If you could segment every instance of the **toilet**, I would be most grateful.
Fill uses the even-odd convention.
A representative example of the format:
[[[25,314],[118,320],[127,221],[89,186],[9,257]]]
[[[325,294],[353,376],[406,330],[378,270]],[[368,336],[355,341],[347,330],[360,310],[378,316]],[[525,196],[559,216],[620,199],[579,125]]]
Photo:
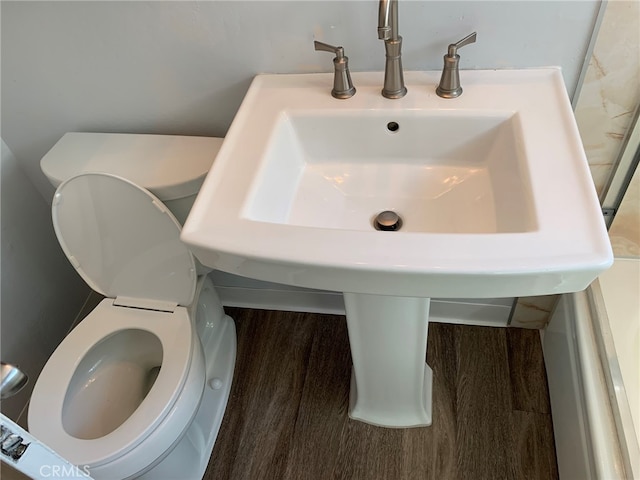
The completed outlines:
[[[228,400],[235,363],[236,338],[233,320],[226,316],[211,280],[179,237],[181,227],[222,142],[219,138],[120,134],[68,133],[41,159],[42,170],[57,189],[53,199],[52,214],[54,229],[64,252],[88,286],[105,297],[63,340],[46,364],[35,385],[29,405],[28,422],[30,433],[96,479],[201,479],[207,466]]]

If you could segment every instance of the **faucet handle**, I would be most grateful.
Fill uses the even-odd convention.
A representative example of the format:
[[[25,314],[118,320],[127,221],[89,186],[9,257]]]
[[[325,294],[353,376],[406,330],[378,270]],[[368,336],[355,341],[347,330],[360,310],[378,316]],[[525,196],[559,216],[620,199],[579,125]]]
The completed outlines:
[[[448,48],[448,56],[453,57],[457,56],[457,50],[462,47],[476,42],[477,32],[474,32],[469,35],[465,37],[457,42],[449,45]]]
[[[459,71],[459,61],[460,57],[457,53],[458,49],[466,45],[476,42],[477,33],[474,32],[457,42],[449,45],[447,54],[444,55],[444,65],[439,85],[436,89],[436,93],[441,97],[450,99],[455,98],[461,95],[463,90],[460,84]]]
[[[352,82],[348,66],[348,58],[344,54],[344,48],[341,46],[334,46],[318,41],[314,41],[314,47],[316,51],[324,51],[336,54],[333,60],[334,66],[334,81],[333,88],[331,92],[332,96],[339,99],[346,99],[351,97],[355,94],[356,90]]]
[[[328,52],[333,53],[339,58],[344,57],[344,48],[341,46],[337,46],[330,45],[326,43],[318,41],[314,41],[314,49],[317,51],[324,51]]]

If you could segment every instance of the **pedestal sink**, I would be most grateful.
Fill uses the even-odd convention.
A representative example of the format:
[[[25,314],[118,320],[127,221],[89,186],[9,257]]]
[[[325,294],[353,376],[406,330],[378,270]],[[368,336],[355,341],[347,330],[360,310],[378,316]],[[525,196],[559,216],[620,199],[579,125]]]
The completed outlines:
[[[460,72],[465,94],[456,99],[443,99],[434,94],[440,72],[406,72],[405,77],[409,93],[399,101],[381,97],[382,73],[352,73],[358,93],[348,101],[331,98],[331,74],[287,75],[259,75],[254,79],[185,225],[182,237],[204,264],[224,271],[267,281],[344,292],[348,328],[354,366],[351,389],[350,417],[373,424],[390,427],[422,426],[431,424],[431,370],[426,364],[429,299],[525,296],[580,291],[612,263],[612,254],[599,205],[559,68]],[[398,231],[377,231],[372,225],[377,214],[388,209],[403,218]]]

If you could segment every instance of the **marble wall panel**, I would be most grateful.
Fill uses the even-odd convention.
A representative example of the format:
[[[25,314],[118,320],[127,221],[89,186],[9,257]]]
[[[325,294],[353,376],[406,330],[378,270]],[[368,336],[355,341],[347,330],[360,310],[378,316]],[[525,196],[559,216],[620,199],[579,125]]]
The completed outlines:
[[[603,191],[618,157],[626,134],[631,124],[635,110],[640,102],[640,86],[638,80],[640,76],[640,0],[609,0],[575,109],[576,118],[596,188],[599,193]]]
[[[609,232],[610,237],[615,257],[640,258],[640,171],[637,167],[620,207],[617,212]]]

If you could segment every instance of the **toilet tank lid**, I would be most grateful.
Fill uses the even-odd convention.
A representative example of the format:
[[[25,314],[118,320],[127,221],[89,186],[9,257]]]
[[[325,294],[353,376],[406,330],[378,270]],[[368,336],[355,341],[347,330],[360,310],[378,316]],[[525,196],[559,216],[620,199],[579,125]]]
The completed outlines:
[[[148,190],[163,201],[186,197],[197,193],[221,146],[223,139],[214,137],[139,134],[70,132],[64,135],[41,160],[41,169],[56,188],[66,180],[82,173],[106,173],[120,176]]]

